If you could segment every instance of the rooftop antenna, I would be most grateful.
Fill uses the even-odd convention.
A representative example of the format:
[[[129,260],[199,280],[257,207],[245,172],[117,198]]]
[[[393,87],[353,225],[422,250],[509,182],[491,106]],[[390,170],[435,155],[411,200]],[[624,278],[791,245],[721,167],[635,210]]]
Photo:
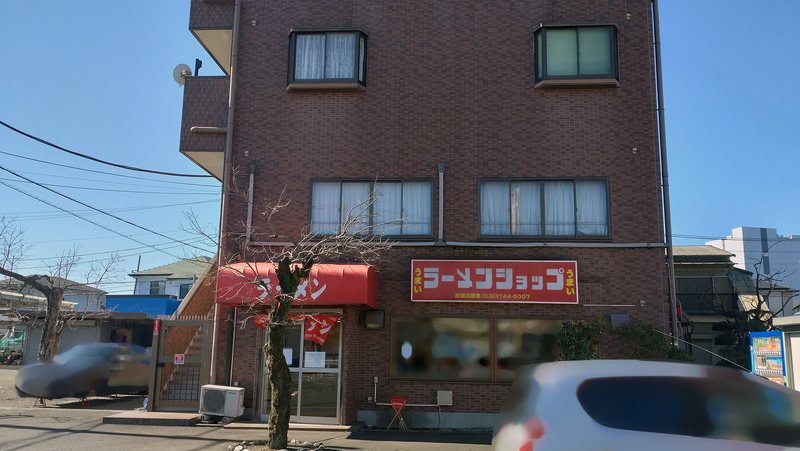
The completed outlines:
[[[200,59],[196,59],[195,64],[195,73],[194,71],[195,76],[199,76],[199,70],[202,66],[202,62]]]
[[[189,66],[185,64],[178,64],[173,71],[173,77],[179,86],[183,86],[185,82],[185,78],[192,76],[192,72]]]

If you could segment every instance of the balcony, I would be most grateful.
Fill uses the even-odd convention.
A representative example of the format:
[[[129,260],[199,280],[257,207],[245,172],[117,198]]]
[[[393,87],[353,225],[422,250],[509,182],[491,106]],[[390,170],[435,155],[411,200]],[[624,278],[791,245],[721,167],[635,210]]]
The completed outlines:
[[[200,0],[192,0],[190,12],[189,29],[208,52],[225,74],[230,75],[230,69],[232,38],[232,33],[234,21],[235,4],[233,0],[229,1],[216,1],[212,2]]]
[[[676,297],[683,312],[691,314],[713,314],[720,315],[727,311],[736,310],[736,294],[677,294]]]
[[[229,86],[229,76],[217,76],[213,77],[187,77],[185,81],[180,144],[179,151],[211,175],[221,181],[223,174],[224,150],[225,152]]]

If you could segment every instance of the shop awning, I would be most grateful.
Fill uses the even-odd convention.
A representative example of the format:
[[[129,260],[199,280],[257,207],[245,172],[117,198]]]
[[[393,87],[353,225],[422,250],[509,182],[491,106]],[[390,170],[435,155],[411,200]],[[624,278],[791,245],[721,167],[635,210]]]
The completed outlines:
[[[377,308],[377,274],[373,267],[362,264],[318,264],[313,266],[309,278],[301,282],[294,305],[327,305],[362,304]],[[273,295],[278,294],[278,283],[274,267],[270,262],[256,263],[242,262],[220,267],[216,283],[216,303],[232,305],[249,305],[269,302],[266,289],[254,282],[260,277],[270,288]]]

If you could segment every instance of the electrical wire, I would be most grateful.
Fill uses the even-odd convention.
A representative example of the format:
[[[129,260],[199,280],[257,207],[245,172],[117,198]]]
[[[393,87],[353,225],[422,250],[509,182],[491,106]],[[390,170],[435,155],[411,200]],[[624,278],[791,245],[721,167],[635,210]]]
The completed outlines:
[[[47,161],[24,156],[2,151],[0,151],[0,154],[2,154],[39,163],[81,171],[95,173],[104,175],[150,181],[155,181],[165,183],[191,186],[214,187],[219,188],[219,185],[212,185],[195,183],[171,181],[169,180],[159,180],[148,178],[116,173],[111,173],[95,170],[51,162]]]
[[[0,169],[5,171],[39,186],[46,190],[91,209],[135,227],[166,239],[180,243],[185,245],[205,252],[206,250],[172,238],[151,230],[127,220],[103,211],[77,200],[51,189],[40,185],[36,182],[26,178],[9,170],[0,165]],[[5,182],[0,181],[1,184],[21,193],[33,198],[72,215],[78,218],[91,223],[109,231],[137,242],[148,247],[153,247],[145,243],[137,240],[94,222],[37,197]]]
[[[213,203],[218,204],[218,200],[213,200],[200,201],[174,204],[130,207],[109,208],[104,211],[113,212],[132,212],[146,210],[151,210],[165,208],[169,208],[192,205],[209,204]],[[9,216],[15,219],[36,220],[57,219],[70,216],[57,212],[49,211],[45,212],[5,213],[0,212],[0,216]],[[90,215],[97,214],[92,210],[74,210],[78,213]]]
[[[113,163],[70,150],[52,143],[43,139],[19,130],[0,120],[0,125],[1,125],[17,133],[46,145],[70,154],[76,156],[107,165],[133,171],[163,175],[180,177],[201,178],[209,178],[214,176],[208,175],[203,175],[183,174],[150,170],[131,166]]]
[[[198,195],[215,196],[220,194],[218,193],[188,192],[157,192],[145,191],[123,190],[103,188],[96,188],[54,184],[40,183],[36,183],[40,186],[45,186],[71,189],[95,191],[112,192],[120,193],[137,194],[160,195]],[[21,181],[5,178],[0,178],[0,180],[7,181],[15,183],[19,183]],[[31,181],[26,183],[32,183]]]

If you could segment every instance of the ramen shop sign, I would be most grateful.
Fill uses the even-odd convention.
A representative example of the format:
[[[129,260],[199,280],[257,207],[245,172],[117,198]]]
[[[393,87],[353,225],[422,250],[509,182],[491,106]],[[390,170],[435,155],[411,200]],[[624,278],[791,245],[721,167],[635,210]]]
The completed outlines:
[[[577,261],[528,261],[512,260],[508,261],[496,260],[481,261],[473,260],[412,260],[412,302],[481,302],[578,304],[577,269]]]

